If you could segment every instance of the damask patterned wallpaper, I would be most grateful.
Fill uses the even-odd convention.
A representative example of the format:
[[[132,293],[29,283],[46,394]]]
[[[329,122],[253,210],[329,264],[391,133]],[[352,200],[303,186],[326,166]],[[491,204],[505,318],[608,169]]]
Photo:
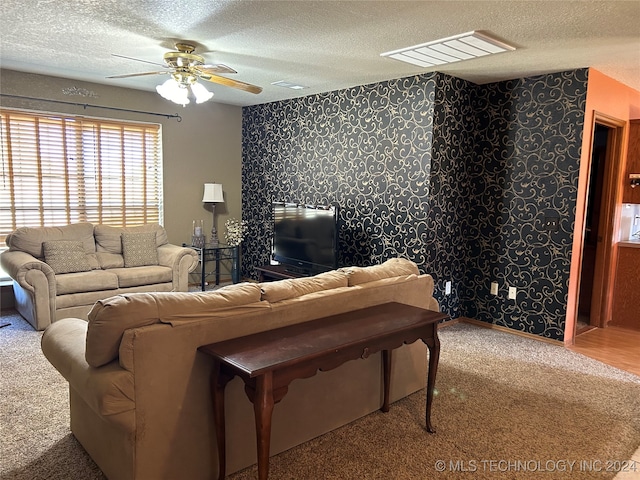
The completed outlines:
[[[436,79],[434,75],[408,78],[293,100],[243,108],[243,218],[248,221],[250,230],[243,245],[243,275],[253,276],[253,266],[268,263],[271,233],[270,205],[273,200],[317,204],[337,203],[340,207],[339,261],[341,265],[371,265],[399,255],[413,259],[425,269],[433,269],[427,264],[428,250],[424,245],[433,241],[435,237],[428,222],[428,201],[433,112]]]
[[[466,316],[554,339],[562,339],[564,333],[571,251],[572,247],[587,84],[587,69],[498,83],[478,88],[471,101],[476,114],[476,157],[467,164],[473,202],[466,227],[469,249],[467,267],[465,308]],[[543,228],[544,217],[559,217],[558,231],[548,231]],[[498,296],[489,295],[490,280],[497,281],[500,288]],[[518,288],[517,300],[508,300],[508,285]]]
[[[369,265],[397,256],[409,258],[434,277],[438,302],[451,317],[465,316],[561,340],[567,299],[568,277],[587,77],[587,69],[480,86],[442,74],[433,73],[243,109],[243,218],[249,222],[249,233],[243,245],[243,276],[255,277],[254,266],[269,263],[271,232],[270,205],[272,200],[322,204],[337,203],[341,206],[340,264]],[[560,231],[551,233],[541,229],[544,216],[560,216]],[[520,288],[517,301],[507,300],[507,284]],[[500,282],[499,296],[489,295],[490,281]],[[452,295],[444,295],[446,281],[452,281]]]

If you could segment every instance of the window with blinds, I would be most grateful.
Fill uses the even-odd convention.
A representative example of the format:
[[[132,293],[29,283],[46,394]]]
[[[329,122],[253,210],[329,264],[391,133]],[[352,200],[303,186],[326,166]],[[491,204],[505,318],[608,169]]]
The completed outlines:
[[[116,226],[136,225],[155,222],[162,223],[162,161],[160,125],[114,121],[66,115],[46,114],[0,109],[0,146],[2,158],[2,193],[0,199],[0,241],[4,240],[7,234],[20,226],[54,226],[85,221]]]

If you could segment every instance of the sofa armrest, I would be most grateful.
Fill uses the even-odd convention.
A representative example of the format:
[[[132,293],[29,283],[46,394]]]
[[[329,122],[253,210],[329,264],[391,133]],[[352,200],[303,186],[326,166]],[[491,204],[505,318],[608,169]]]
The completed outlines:
[[[197,252],[193,249],[170,244],[164,244],[157,248],[159,264],[165,266],[172,268],[173,272],[173,291],[180,291],[184,292],[188,291],[188,277],[189,273],[196,269],[199,259]]]
[[[69,383],[71,388],[76,391],[93,411],[104,417],[108,417],[113,421],[128,430],[133,430],[134,425],[132,416],[126,414],[135,410],[135,400],[133,375],[120,367],[117,360],[98,368],[90,367],[85,359],[86,343],[86,338],[88,323],[84,320],[76,318],[64,318],[47,327],[42,337],[41,346],[44,355],[54,367]]]
[[[0,260],[2,267],[14,281],[14,290],[16,298],[16,309],[38,330],[42,330],[55,319],[56,301],[56,282],[54,270],[46,263],[25,252],[16,250],[7,250],[0,255]]]
[[[16,281],[23,287],[29,291],[33,291],[34,287],[30,282],[28,274],[29,270],[41,270],[48,280],[49,278],[53,286],[53,295],[55,298],[55,275],[52,268],[46,263],[34,257],[30,254],[22,251],[17,251],[10,250],[3,252],[0,256],[0,261],[3,269]]]

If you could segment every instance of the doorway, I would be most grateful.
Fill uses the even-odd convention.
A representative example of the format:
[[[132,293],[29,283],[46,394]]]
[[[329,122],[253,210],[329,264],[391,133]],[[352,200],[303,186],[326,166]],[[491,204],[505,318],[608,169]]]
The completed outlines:
[[[607,143],[610,127],[596,123],[593,135],[591,161],[586,207],[585,231],[583,237],[583,242],[581,270],[581,279],[578,303],[578,314],[576,330],[577,335],[597,326],[591,322],[591,313],[594,285],[594,279],[596,264],[597,242],[602,202],[602,190],[607,157]]]
[[[613,278],[613,269],[615,265],[614,232],[615,210],[618,181],[620,166],[623,162],[622,155],[622,143],[624,122],[596,113],[594,118],[586,206],[577,312],[575,335],[597,327],[605,327],[610,319]]]

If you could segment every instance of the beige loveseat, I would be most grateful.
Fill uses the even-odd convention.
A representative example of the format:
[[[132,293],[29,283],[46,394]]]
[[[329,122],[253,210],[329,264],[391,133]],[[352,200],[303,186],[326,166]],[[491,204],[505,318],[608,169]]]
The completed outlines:
[[[110,480],[208,480],[217,476],[217,460],[210,388],[211,357],[198,351],[198,347],[211,343],[391,301],[437,310],[431,275],[420,274],[415,264],[407,260],[392,259],[379,266],[346,268],[306,278],[265,283],[244,283],[228,286],[212,292],[127,294],[98,301],[86,321],[72,318],[58,320],[43,333],[42,350],[52,364],[69,382],[72,432]],[[274,409],[271,448],[272,455],[313,438],[379,409],[382,403],[382,373],[380,352],[367,358],[349,362],[333,370],[290,383],[287,395]],[[237,376],[226,387],[227,472],[231,473],[257,462],[253,408],[245,395],[242,381]],[[391,392],[391,402],[426,387],[427,349],[421,341],[394,350]]]
[[[188,291],[188,274],[198,265],[198,255],[194,250],[169,244],[164,228],[156,223],[132,227],[116,227],[86,223],[78,223],[59,227],[21,227],[7,236],[6,242],[9,249],[3,252],[0,258],[3,269],[12,277],[16,309],[36,330],[42,330],[55,321],[67,317],[77,317],[86,319],[89,311],[97,300],[106,298],[120,293],[162,291]]]

